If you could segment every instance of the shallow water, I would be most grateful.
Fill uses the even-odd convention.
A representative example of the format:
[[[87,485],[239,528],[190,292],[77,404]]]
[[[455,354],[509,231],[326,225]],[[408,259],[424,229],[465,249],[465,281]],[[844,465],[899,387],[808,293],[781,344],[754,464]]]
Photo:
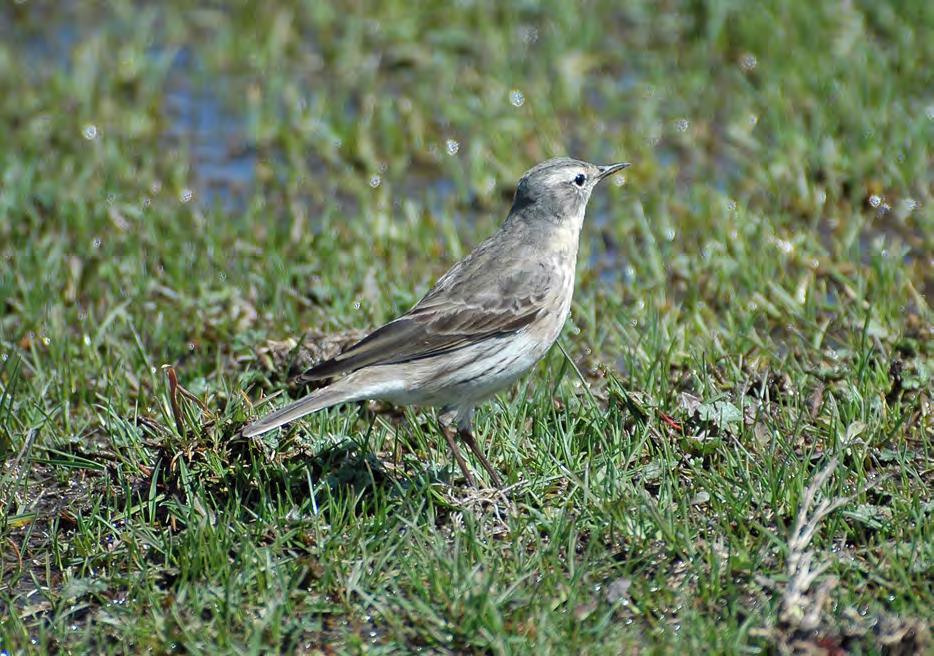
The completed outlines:
[[[257,160],[256,149],[247,139],[245,117],[237,112],[222,98],[221,91],[225,85],[225,80],[206,80],[203,74],[194,72],[197,64],[189,51],[183,48],[176,56],[166,84],[164,107],[169,126],[163,137],[167,143],[187,149],[191,168],[194,197],[203,205],[210,206],[218,204],[226,210],[241,209],[254,189]]]

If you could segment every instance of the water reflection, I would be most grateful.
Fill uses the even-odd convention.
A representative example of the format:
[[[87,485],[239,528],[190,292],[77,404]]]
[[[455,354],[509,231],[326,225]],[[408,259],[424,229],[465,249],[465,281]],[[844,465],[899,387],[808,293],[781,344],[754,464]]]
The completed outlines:
[[[257,158],[255,149],[246,139],[245,119],[221,100],[221,91],[225,84],[222,80],[208,79],[197,68],[197,63],[187,49],[182,49],[177,54],[167,80],[164,110],[169,124],[164,138],[170,143],[186,149],[191,163],[193,194],[197,202],[207,205],[219,204],[227,210],[243,207],[253,190]]]

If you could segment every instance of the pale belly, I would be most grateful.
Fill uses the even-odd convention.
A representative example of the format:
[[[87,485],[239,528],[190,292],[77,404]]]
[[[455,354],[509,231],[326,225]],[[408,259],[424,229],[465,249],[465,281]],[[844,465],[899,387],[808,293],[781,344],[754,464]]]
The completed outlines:
[[[567,314],[565,310],[549,322],[549,326],[535,325],[512,335],[490,339],[476,345],[433,357],[401,364],[367,368],[368,377],[372,383],[382,379],[383,383],[374,385],[368,398],[378,398],[399,404],[450,406],[471,406],[509,386],[530,369],[545,355],[559,334]]]

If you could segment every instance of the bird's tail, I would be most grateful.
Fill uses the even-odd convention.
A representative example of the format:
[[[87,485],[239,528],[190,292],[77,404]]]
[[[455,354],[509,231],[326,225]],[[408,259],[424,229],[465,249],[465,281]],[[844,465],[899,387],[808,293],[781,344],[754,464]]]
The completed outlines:
[[[359,400],[359,394],[337,383],[324,388],[318,389],[303,398],[273,412],[250,424],[243,429],[242,434],[246,437],[253,437],[267,432],[306,415],[325,408],[347,401]]]

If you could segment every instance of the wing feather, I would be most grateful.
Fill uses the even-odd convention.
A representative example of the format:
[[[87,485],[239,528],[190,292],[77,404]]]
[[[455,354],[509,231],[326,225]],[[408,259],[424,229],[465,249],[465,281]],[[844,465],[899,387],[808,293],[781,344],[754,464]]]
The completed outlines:
[[[513,308],[433,307],[421,311],[417,307],[401,317],[381,327],[337,356],[311,368],[298,377],[298,383],[322,379],[350,372],[368,366],[402,363],[432,356],[458,349],[491,337],[513,333],[532,323],[540,313],[540,307],[521,303],[522,311],[516,312]]]
[[[488,338],[517,332],[535,321],[563,284],[560,267],[547,267],[540,258],[531,257],[525,250],[528,240],[519,230],[503,231],[481,244],[467,257],[453,266],[417,304],[402,316],[378,329],[334,358],[314,366],[298,377],[299,383],[328,378],[369,366],[403,363],[460,349]],[[501,257],[510,258],[510,266],[502,267]]]

